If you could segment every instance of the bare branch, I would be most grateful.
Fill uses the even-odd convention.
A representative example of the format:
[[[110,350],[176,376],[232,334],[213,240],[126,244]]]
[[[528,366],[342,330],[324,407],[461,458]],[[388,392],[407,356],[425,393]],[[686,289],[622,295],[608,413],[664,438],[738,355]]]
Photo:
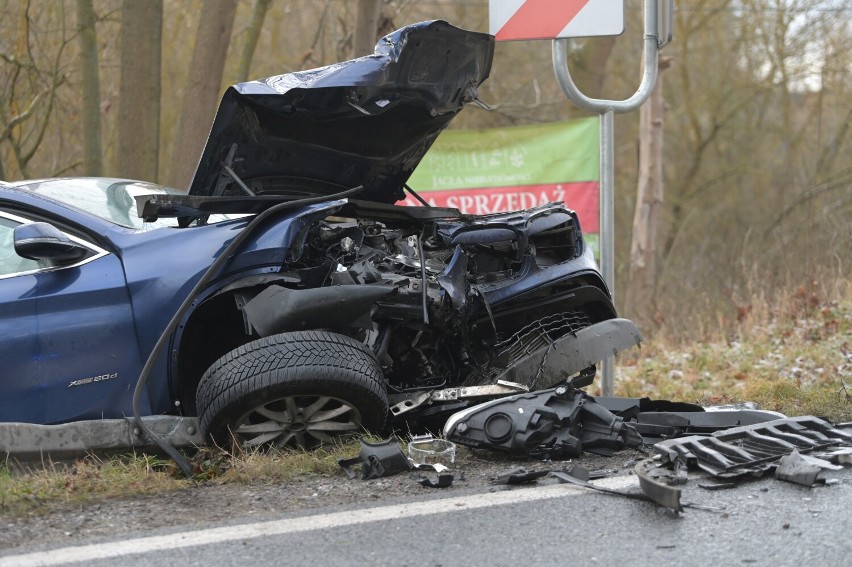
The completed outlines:
[[[48,91],[42,91],[35,96],[30,103],[25,111],[12,118],[8,123],[0,135],[0,142],[10,136],[12,131],[15,127],[28,119],[34,111],[36,106],[42,97]]]

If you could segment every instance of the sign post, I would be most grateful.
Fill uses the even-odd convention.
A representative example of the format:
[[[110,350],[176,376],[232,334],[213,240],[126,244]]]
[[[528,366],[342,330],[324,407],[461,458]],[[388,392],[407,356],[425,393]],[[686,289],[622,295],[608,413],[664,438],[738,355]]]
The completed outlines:
[[[578,108],[600,114],[600,254],[602,275],[614,298],[615,285],[614,262],[614,113],[625,113],[637,109],[650,95],[656,81],[658,66],[658,52],[671,38],[673,0],[644,0],[643,74],[640,86],[630,98],[622,101],[591,99],[579,91],[571,77],[568,67],[568,38],[602,35],[619,35],[624,28],[624,0],[490,0],[490,29],[497,39],[553,39],[552,53],[554,70],[560,86],[566,95]],[[602,373],[602,392],[606,397],[614,394],[614,356],[603,360]]]
[[[565,39],[553,39],[553,64],[557,79],[564,93],[577,107],[600,115],[600,243],[602,274],[614,297],[615,278],[614,269],[614,113],[625,113],[636,109],[649,97],[657,78],[659,49],[671,38],[671,15],[674,0],[644,0],[643,76],[640,86],[630,98],[622,101],[591,99],[579,91],[570,75],[568,68],[568,45]],[[602,395],[614,395],[614,356],[604,360],[602,371]]]

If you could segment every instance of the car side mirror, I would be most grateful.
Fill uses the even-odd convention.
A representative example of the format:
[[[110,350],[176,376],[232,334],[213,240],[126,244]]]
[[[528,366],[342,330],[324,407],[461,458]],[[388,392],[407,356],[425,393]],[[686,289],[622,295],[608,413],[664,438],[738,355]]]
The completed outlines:
[[[17,226],[14,230],[14,249],[19,256],[30,259],[42,261],[48,261],[55,265],[69,264],[81,259],[90,251],[87,247],[73,241],[51,224],[44,222],[35,222]]]

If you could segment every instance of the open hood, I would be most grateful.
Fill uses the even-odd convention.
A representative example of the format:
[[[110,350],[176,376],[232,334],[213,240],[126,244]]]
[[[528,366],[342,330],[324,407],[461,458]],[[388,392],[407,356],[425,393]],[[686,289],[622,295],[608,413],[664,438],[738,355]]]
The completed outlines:
[[[462,30],[440,20],[409,25],[381,39],[372,55],[316,69],[292,73],[234,85],[225,92],[188,193],[195,196],[248,195],[227,170],[231,169],[256,195],[318,195],[336,193],[343,188],[365,185],[359,198],[391,204],[403,198],[403,186],[434,140],[466,103],[477,101],[477,87],[488,77],[495,43],[491,35]]]

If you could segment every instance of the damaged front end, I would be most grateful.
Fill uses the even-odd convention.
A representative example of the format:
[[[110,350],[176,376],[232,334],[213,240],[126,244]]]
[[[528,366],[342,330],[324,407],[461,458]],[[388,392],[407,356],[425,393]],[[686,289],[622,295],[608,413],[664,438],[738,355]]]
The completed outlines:
[[[490,73],[494,38],[437,21],[411,25],[382,39],[372,55],[326,67],[234,85],[224,95],[188,195],[139,201],[142,217],[177,216],[181,225],[203,224],[210,213],[261,214],[277,203],[329,199],[358,184],[358,199],[340,200],[323,219],[301,217],[280,234],[284,260],[259,279],[248,276],[230,284],[215,297],[221,304],[233,296],[244,333],[231,335],[204,369],[178,387],[200,416],[202,429],[213,438],[234,430],[254,437],[252,443],[297,443],[307,427],[320,443],[328,440],[327,428],[381,428],[387,416],[435,430],[453,413],[483,399],[554,387],[578,376],[591,380],[598,362],[641,341],[633,323],[617,317],[610,294],[582,234],[576,213],[561,203],[548,203],[526,210],[478,216],[461,214],[457,209],[396,206],[405,196],[408,178],[439,134],[466,105],[478,102],[478,88]],[[334,352],[312,359],[328,376],[322,378],[312,369],[307,386],[288,356],[313,350],[320,335]],[[236,350],[243,347],[279,357],[274,396],[258,377],[270,373]],[[362,392],[364,368],[352,370],[343,384],[328,385],[338,377],[339,348],[353,349],[370,376]],[[223,391],[215,382],[231,384],[236,380],[251,382],[252,396]],[[196,344],[207,343],[204,331],[195,331]],[[329,416],[330,424],[317,425],[315,415]],[[340,407],[316,409],[331,399]]]
[[[485,391],[484,396],[553,387],[580,373],[593,376],[595,363],[641,341],[633,323],[617,318],[609,295],[583,239],[576,214],[557,202],[524,211],[472,217],[451,209],[403,209],[353,201],[334,217],[313,224],[303,235],[300,257],[287,266],[287,283],[241,294],[242,311],[251,334],[263,337],[284,332],[323,329],[350,336],[367,345],[381,365],[395,414],[431,409],[439,401],[456,411],[466,403],[457,396],[447,394],[446,389],[465,388],[472,399],[484,394],[474,387],[508,385]]]

